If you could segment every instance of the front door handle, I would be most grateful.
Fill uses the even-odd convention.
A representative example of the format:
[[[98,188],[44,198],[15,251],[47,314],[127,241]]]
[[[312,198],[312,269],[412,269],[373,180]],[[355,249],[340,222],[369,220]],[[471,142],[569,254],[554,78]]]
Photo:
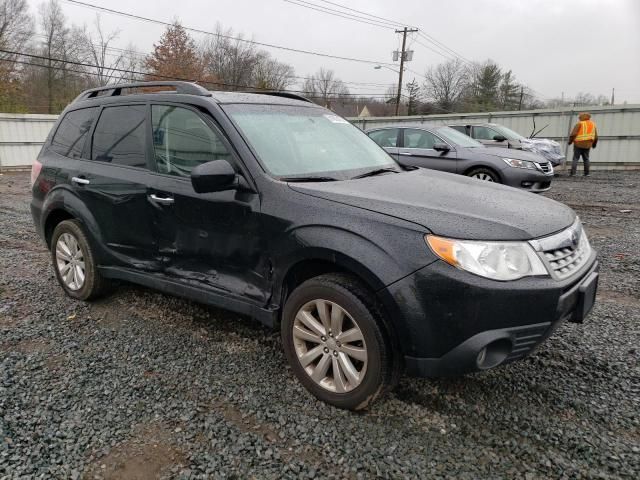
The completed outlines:
[[[399,155],[408,156],[412,156],[412,153],[408,152],[399,152]]]
[[[81,185],[86,185],[90,184],[90,180],[87,179],[82,177],[72,177],[71,181],[76,184]]]
[[[150,200],[159,204],[166,205],[170,205],[174,203],[175,201],[173,197],[160,197],[155,194],[150,194],[149,196]]]

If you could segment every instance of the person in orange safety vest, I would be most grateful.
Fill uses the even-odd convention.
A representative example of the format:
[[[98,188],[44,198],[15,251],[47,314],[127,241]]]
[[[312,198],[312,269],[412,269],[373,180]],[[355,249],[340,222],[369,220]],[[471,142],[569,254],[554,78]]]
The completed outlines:
[[[590,113],[579,113],[579,121],[574,127],[569,138],[569,144],[574,144],[574,152],[570,175],[574,177],[580,157],[582,157],[584,165],[584,176],[588,177],[590,168],[589,161],[590,148],[596,148],[598,137],[595,123],[591,119]]]

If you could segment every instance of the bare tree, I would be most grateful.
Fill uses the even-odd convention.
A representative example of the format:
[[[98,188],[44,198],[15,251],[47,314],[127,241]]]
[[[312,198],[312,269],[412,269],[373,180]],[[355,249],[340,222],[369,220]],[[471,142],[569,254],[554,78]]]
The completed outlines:
[[[0,52],[0,104],[5,111],[19,109],[21,93],[21,83],[18,78],[19,66],[16,62],[18,55],[10,52],[17,52],[27,44],[33,33],[33,20],[29,14],[27,0],[0,0],[0,49],[8,52]]]
[[[122,75],[120,71],[124,67],[126,60],[125,55],[127,51],[115,49],[109,46],[119,37],[119,31],[113,31],[108,33],[104,32],[101,23],[100,16],[96,15],[94,22],[94,33],[87,35],[86,46],[86,54],[94,67],[91,67],[90,71],[95,77],[92,82],[98,85],[106,85],[120,79]]]
[[[223,30],[221,25],[217,23],[215,35],[208,37],[201,45],[200,49],[205,71],[209,75],[219,81],[221,89],[234,90],[243,89],[251,86],[256,66],[260,59],[260,54],[253,44],[242,40],[242,34],[233,39],[233,30]]]
[[[458,106],[464,95],[469,83],[469,72],[458,58],[440,64],[427,70],[425,74],[424,91],[428,99],[434,103],[436,108],[446,112],[455,110]]]
[[[349,91],[344,82],[337,78],[333,70],[327,70],[320,68],[315,74],[305,80],[303,87],[304,94],[317,102],[322,104],[331,109],[331,102],[349,97]]]
[[[261,89],[266,89],[279,91],[284,90],[292,84],[294,79],[294,70],[292,66],[278,61],[274,59],[266,52],[261,52],[258,57],[252,77],[252,86]]]

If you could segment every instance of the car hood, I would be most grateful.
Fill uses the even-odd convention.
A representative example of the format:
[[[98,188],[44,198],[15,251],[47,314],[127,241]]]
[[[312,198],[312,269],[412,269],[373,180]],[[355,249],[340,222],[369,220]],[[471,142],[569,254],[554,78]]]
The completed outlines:
[[[506,149],[503,147],[488,147],[484,148],[474,148],[474,153],[478,153],[503,158],[510,158],[520,160],[524,160],[539,163],[547,163],[547,159],[540,155],[534,152],[517,149]]]
[[[289,183],[290,188],[301,193],[403,219],[422,226],[435,234],[453,238],[487,240],[527,240],[552,234],[571,225],[575,219],[575,212],[565,205],[550,199],[513,188],[469,178],[464,176],[422,169],[395,174],[387,174],[354,180],[320,183]]]

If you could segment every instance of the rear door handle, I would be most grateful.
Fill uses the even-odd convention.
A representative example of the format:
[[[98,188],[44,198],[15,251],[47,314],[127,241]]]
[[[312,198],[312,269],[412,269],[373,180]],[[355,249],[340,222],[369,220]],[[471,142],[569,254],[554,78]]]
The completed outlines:
[[[71,181],[76,184],[81,185],[86,185],[90,184],[90,180],[87,179],[82,177],[72,177]]]
[[[412,156],[412,153],[408,152],[399,152],[399,155],[408,156]]]
[[[170,205],[174,203],[175,201],[173,197],[160,197],[155,194],[150,194],[149,197],[153,202],[164,205]]]

